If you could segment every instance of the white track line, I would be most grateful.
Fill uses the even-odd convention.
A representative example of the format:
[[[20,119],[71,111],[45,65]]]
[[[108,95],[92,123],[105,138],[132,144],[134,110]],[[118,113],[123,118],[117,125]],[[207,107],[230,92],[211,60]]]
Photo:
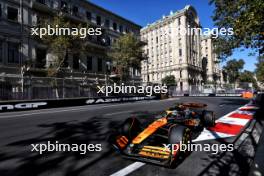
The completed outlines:
[[[123,169],[122,169],[119,171],[110,175],[111,176],[123,176],[127,175],[143,166],[144,164],[145,166],[145,163],[139,162],[133,162],[135,163],[131,164]]]
[[[0,115],[0,119],[8,118],[21,117],[34,115],[47,114],[59,113],[64,112],[68,112],[73,111],[71,112],[77,111],[82,112],[80,111],[95,110],[107,107],[116,106],[121,106],[119,105],[111,105],[109,106],[103,106],[91,109],[87,109],[87,107],[79,108],[74,108],[66,109],[56,110],[48,109],[46,112],[46,109],[42,109],[45,111],[38,110],[38,112],[27,113],[23,114],[7,115]]]
[[[122,111],[120,112],[110,113],[103,115],[106,116],[111,116],[120,114],[134,112],[132,111]]]

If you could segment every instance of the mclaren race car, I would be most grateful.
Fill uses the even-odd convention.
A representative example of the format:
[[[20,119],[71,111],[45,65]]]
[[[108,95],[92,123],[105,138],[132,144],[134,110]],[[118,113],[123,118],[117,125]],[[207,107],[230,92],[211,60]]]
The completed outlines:
[[[114,132],[109,136],[109,141],[116,150],[124,156],[131,159],[162,166],[172,168],[176,167],[188,154],[190,152],[179,150],[180,145],[191,143],[193,136],[202,131],[204,127],[213,127],[215,124],[215,116],[213,112],[206,110],[206,104],[192,103],[180,103],[168,109],[160,115],[150,124],[143,126],[137,118],[129,118]]]

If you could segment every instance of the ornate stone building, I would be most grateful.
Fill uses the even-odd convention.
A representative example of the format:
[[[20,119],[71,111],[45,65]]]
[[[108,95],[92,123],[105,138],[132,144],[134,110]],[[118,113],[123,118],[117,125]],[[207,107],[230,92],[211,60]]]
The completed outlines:
[[[17,68],[18,64],[23,64],[24,61],[29,60],[34,60],[37,67],[45,67],[46,63],[50,56],[47,50],[47,46],[43,45],[29,36],[31,26],[32,27],[36,27],[43,18],[50,18],[52,14],[56,16],[56,12],[60,10],[67,14],[70,20],[78,22],[85,22],[95,27],[101,27],[104,32],[104,41],[102,38],[94,36],[89,39],[92,50],[87,53],[83,53],[78,56],[73,54],[69,55],[69,64],[76,72],[83,71],[103,73],[105,69],[105,59],[107,59],[100,55],[100,51],[106,49],[116,38],[125,33],[132,32],[138,35],[141,27],[138,25],[124,18],[98,6],[88,1],[82,0],[73,1],[65,0],[14,0],[10,1],[1,1],[0,4],[0,61],[1,66],[8,66]]]
[[[141,29],[141,39],[147,43],[144,49],[148,57],[148,61],[142,62],[142,78],[144,82],[150,82],[160,84],[163,78],[169,75],[174,75],[177,83],[177,90],[184,91],[195,89],[202,84],[202,78],[201,74],[202,70],[201,63],[200,32],[189,34],[185,32],[192,28],[200,29],[200,22],[196,11],[193,7],[188,5],[185,8],[175,12],[171,12],[169,16],[163,16],[163,18]]]

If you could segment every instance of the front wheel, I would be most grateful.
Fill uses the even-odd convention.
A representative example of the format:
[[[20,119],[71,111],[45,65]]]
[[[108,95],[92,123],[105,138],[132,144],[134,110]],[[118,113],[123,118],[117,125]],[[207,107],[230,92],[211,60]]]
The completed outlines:
[[[187,149],[187,144],[191,142],[191,130],[184,126],[176,125],[172,127],[171,128],[169,132],[168,141],[172,146],[171,151],[172,156],[169,167],[171,168],[175,168],[177,164],[178,163],[182,162],[185,156],[189,153],[186,149]],[[185,150],[183,149],[184,147],[179,145],[185,145]],[[180,148],[181,147],[184,151],[181,151]]]
[[[129,141],[133,140],[139,133],[141,129],[141,125],[140,121],[136,118],[128,118],[128,120],[127,118],[121,127],[121,134],[127,137]]]

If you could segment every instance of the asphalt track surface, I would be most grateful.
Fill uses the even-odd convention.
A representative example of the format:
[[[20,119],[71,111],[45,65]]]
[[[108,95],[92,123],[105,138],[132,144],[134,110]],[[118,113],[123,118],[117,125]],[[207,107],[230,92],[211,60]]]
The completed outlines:
[[[154,115],[172,105],[176,102],[199,102],[209,104],[207,109],[215,111],[217,118],[222,117],[249,102],[240,98],[214,97],[182,97],[166,100],[157,100],[118,104],[105,104],[40,110],[2,113],[0,115],[0,176],[11,175],[9,176],[21,175],[25,176],[38,175],[61,176],[59,175],[72,176],[78,175],[91,176],[123,175],[138,176],[150,176],[183,175],[187,176],[206,175],[242,175],[248,171],[248,167],[243,160],[244,158],[236,153],[227,154],[227,158],[231,158],[232,162],[209,152],[193,152],[175,169],[169,169],[124,159],[110,147],[106,140],[110,131],[115,128],[128,117],[135,116],[142,120],[144,124],[152,120]],[[48,141],[59,141],[60,143],[95,144],[102,144],[102,151],[98,152],[88,152],[84,155],[81,155],[77,152],[47,152],[41,155],[36,152],[31,152],[32,147],[31,144],[44,143]],[[221,140],[210,140],[201,142],[214,143],[232,143],[236,137],[231,137]]]

